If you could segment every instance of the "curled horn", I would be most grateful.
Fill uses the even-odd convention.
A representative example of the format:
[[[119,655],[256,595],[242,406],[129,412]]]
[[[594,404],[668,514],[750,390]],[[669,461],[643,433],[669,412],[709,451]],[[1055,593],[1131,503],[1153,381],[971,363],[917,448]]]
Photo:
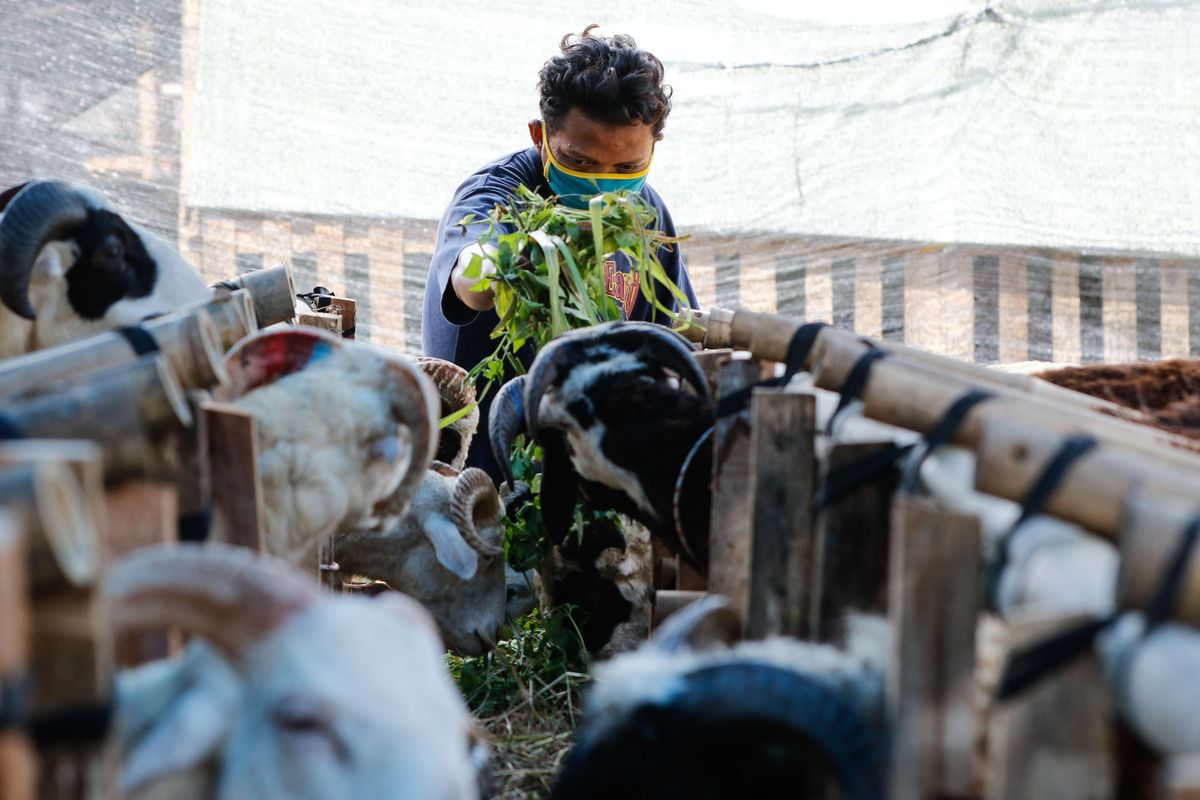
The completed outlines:
[[[48,241],[62,237],[64,233],[86,221],[89,207],[80,193],[68,185],[57,181],[37,181],[27,184],[10,202],[0,222],[0,301],[17,315],[29,320],[36,319],[36,311],[29,300],[29,287],[32,270],[38,255]]]
[[[117,632],[156,630],[177,624],[206,638],[225,655],[235,658],[322,596],[315,582],[278,559],[233,546],[213,542],[203,545],[160,545],[137,549],[112,564],[106,573],[104,586]]]
[[[651,637],[649,646],[656,650],[670,653],[716,649],[732,645],[741,638],[741,621],[728,599],[720,595],[708,595],[681,608],[666,618]]]
[[[673,371],[703,397],[709,397],[707,382],[703,372],[693,356],[689,344],[678,334],[660,325],[636,321],[618,321],[595,326],[561,337],[547,345],[539,354],[531,368],[529,388],[526,397],[526,416],[528,429],[536,436],[539,408],[542,397],[558,379],[566,357],[580,347],[593,343],[606,343],[619,350],[634,353],[650,363]]]
[[[501,470],[509,487],[514,488],[514,481],[511,469],[511,455],[514,441],[519,434],[525,431],[524,393],[526,382],[526,376],[520,376],[503,385],[494,399],[490,410],[488,428],[489,440],[494,458]]]
[[[410,438],[410,459],[404,475],[392,497],[410,498],[416,491],[435,456],[438,442],[437,429],[440,402],[438,393],[433,384],[409,359],[387,355],[388,365],[395,379],[392,389],[391,405],[393,414],[398,421],[408,429]]]
[[[488,558],[501,554],[503,547],[484,541],[479,532],[479,528],[496,527],[504,516],[504,508],[491,478],[482,470],[472,467],[462,472],[456,480],[451,501],[450,517],[465,541],[481,556]]]
[[[417,356],[416,362],[433,383],[441,399],[441,416],[445,417],[466,408],[472,408],[468,413],[441,431],[436,458],[460,470],[464,467],[471,441],[478,427],[479,410],[476,404],[476,393],[474,385],[467,380],[468,372],[454,363],[440,359],[426,356]]]

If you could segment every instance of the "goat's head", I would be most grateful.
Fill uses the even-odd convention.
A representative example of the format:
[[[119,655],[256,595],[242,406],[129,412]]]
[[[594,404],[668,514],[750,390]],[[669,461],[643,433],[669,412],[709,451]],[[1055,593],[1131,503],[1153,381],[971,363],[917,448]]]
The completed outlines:
[[[33,181],[0,193],[0,299],[10,312],[34,324],[29,350],[67,341],[92,332],[128,324],[208,298],[211,293],[197,272],[165,241],[123,218],[102,197],[90,189],[53,181]]]
[[[740,634],[740,623],[725,599],[713,596],[688,606],[671,616],[642,648],[597,667],[584,724],[550,797],[580,799],[625,796],[723,800],[744,797],[880,798],[885,755],[882,715],[882,668],[828,647],[782,639],[733,645]]]
[[[497,461],[506,464],[514,437],[523,428],[531,432],[543,446],[542,515],[552,539],[561,542],[570,523],[577,491],[593,506],[618,510],[640,520],[667,541],[677,553],[682,549],[676,539],[672,508],[674,481],[688,453],[713,420],[707,382],[685,339],[661,326],[639,322],[612,322],[568,334],[544,346],[523,382],[506,386],[494,401],[488,430]],[[706,560],[698,555],[694,560],[701,569]]]
[[[178,625],[205,638],[232,668],[241,684],[232,721],[200,696],[182,697],[124,753],[124,781],[127,791],[161,778],[166,773],[214,758],[219,761],[218,797],[315,797],[476,798],[470,751],[471,720],[446,671],[441,645],[431,618],[415,601],[391,592],[379,598],[322,595],[313,580],[275,560],[237,548],[210,546],[155,547],[137,551],[116,563],[105,581],[118,630],[135,631]],[[138,703],[136,692],[121,697],[121,703]],[[203,693],[205,681],[197,681],[194,688]]]
[[[506,620],[506,573],[502,542],[504,508],[492,480],[481,470],[471,467],[462,472],[435,462],[402,515],[382,532],[367,531],[351,533],[337,540],[336,555],[343,571],[385,581],[394,588],[418,599],[434,617],[448,646],[459,652],[473,656],[488,651],[495,643]]]

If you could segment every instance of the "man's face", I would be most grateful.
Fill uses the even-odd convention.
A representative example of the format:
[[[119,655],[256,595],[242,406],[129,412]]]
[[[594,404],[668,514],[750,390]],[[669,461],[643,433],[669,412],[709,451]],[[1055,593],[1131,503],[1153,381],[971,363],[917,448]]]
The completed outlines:
[[[636,173],[646,169],[652,156],[654,144],[661,136],[655,136],[651,127],[640,121],[630,125],[611,125],[592,120],[574,107],[567,113],[559,127],[549,134],[549,144],[558,163],[570,170],[589,173]],[[541,156],[543,165],[548,161],[540,120],[532,120],[529,124],[530,135]]]

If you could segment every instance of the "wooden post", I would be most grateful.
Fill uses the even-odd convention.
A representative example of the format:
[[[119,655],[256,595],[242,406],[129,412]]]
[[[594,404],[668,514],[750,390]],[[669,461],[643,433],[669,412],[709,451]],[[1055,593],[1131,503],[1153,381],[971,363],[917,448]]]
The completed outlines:
[[[843,639],[845,614],[850,610],[881,614],[887,611],[889,570],[889,531],[891,524],[891,498],[899,479],[893,470],[863,485],[824,510],[820,516],[817,528],[812,580],[814,584],[808,635],[817,641],[841,643]],[[834,445],[827,462],[829,471],[857,462],[892,446],[892,441]]]
[[[16,517],[0,510],[0,717],[14,712],[6,704],[11,701],[21,702],[22,684],[28,686],[30,647],[30,626],[26,577],[26,562],[20,522]],[[0,800],[33,800],[35,784],[35,763],[32,747],[23,732],[16,728],[0,728]]]
[[[248,272],[230,279],[231,284],[248,290],[253,300],[257,322],[260,327],[266,327],[275,323],[292,321],[295,317],[296,291],[291,266],[285,263],[269,268]]]
[[[211,484],[213,511],[211,538],[246,547],[259,552],[265,552],[263,495],[258,466],[258,444],[255,420],[251,413],[229,404],[210,402],[203,405],[207,431],[206,454]]]
[[[889,618],[894,632],[887,684],[888,705],[892,724],[893,753],[889,797],[893,800],[925,800],[929,798],[964,798],[975,796],[977,739],[979,723],[974,706],[975,642],[979,591],[980,528],[976,517],[943,512],[927,499],[897,497],[893,509]]]
[[[726,595],[744,623],[748,607],[752,528],[750,424],[749,411],[744,411],[717,421],[714,437],[713,484],[709,546],[709,564],[708,585],[711,592]],[[733,360],[723,366],[718,375],[719,396],[723,396],[756,382],[760,375],[760,362],[749,360]]]
[[[354,339],[356,327],[356,300],[346,298],[334,297],[331,301],[333,307],[337,308],[341,319],[341,335],[346,338]]]
[[[179,516],[176,489],[170,485],[143,480],[126,481],[106,494],[108,523],[103,540],[107,559],[111,560],[140,547],[177,541],[178,521]],[[135,666],[171,655],[176,649],[172,643],[178,639],[166,630],[122,635],[114,638],[115,663],[122,668]]]
[[[790,393],[785,390],[760,388],[753,391],[750,448],[754,463],[749,491],[753,499],[752,546],[746,638],[759,638],[781,634],[804,636],[811,595],[814,531],[813,500],[816,470],[814,446],[815,396],[810,393]]]
[[[1112,800],[1117,797],[1117,773],[1113,757],[1112,720],[1115,714],[1099,660],[1092,654],[1081,657],[1016,698],[992,708],[989,718],[986,791],[988,800],[1060,800],[1066,797],[1081,800]],[[1010,652],[1047,637],[1081,621],[1079,616],[1009,623]]]

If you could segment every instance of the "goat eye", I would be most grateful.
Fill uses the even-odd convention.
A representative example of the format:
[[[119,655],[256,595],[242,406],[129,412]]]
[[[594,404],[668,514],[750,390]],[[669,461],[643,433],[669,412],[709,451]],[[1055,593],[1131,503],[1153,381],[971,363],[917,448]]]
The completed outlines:
[[[271,714],[271,718],[281,731],[298,738],[299,742],[315,744],[323,741],[339,761],[349,760],[349,749],[335,730],[327,714],[316,704],[302,698],[290,697],[276,705]]]
[[[94,260],[97,266],[107,271],[115,272],[124,269],[124,247],[120,239],[113,235],[108,235],[100,244],[95,251]]]

